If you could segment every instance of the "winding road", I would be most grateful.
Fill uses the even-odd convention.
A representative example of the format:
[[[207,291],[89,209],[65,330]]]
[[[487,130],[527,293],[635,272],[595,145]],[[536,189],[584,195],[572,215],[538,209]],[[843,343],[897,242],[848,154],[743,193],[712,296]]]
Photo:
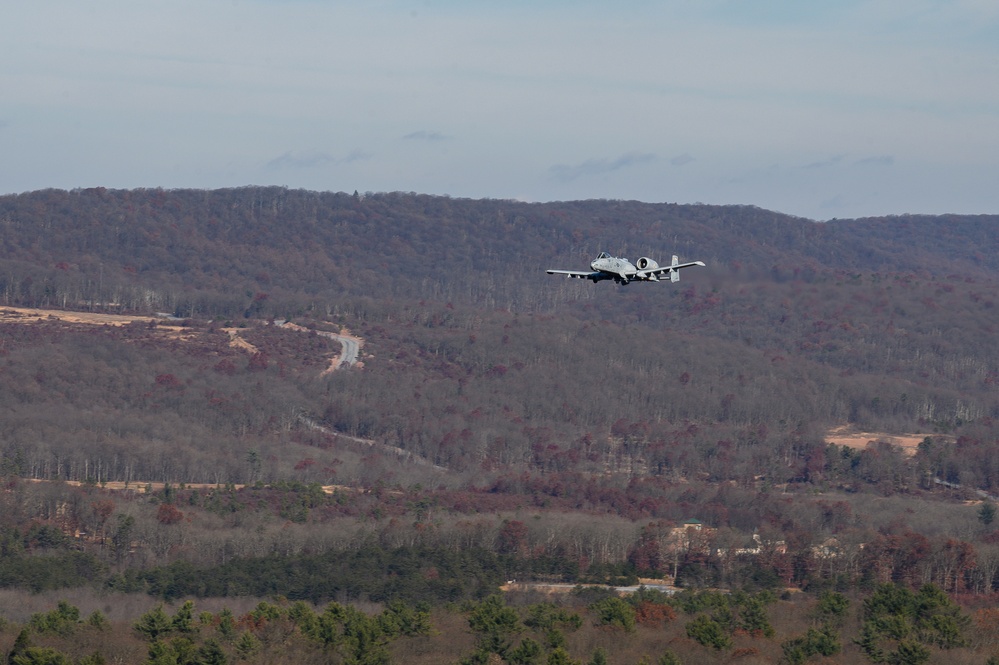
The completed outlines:
[[[339,334],[331,332],[316,330],[316,334],[336,341],[340,343],[342,348],[339,357],[333,361],[329,367],[323,371],[324,375],[336,370],[357,364],[360,348],[363,342],[360,338],[349,335]],[[292,323],[284,322],[277,325],[283,328],[304,332],[311,332],[311,329]]]

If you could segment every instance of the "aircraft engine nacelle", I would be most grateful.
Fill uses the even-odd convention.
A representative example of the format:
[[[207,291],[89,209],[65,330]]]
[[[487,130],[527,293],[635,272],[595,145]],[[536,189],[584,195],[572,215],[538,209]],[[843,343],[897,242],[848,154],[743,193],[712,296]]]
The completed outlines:
[[[654,260],[646,257],[643,257],[638,259],[636,266],[639,270],[653,270],[659,267],[658,263]]]

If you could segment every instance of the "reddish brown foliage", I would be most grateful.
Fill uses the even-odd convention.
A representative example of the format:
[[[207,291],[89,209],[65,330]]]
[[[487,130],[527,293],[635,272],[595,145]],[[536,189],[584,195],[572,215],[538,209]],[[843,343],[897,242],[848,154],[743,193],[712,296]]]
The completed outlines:
[[[640,624],[656,628],[661,627],[675,620],[677,615],[674,609],[668,605],[654,603],[646,600],[639,603],[635,608],[635,615],[636,621]]]
[[[180,381],[172,374],[160,374],[155,377],[155,381],[157,385],[166,388],[179,388],[181,385]]]
[[[184,514],[171,504],[161,504],[157,511],[157,519],[161,524],[168,525],[175,524],[183,520]]]

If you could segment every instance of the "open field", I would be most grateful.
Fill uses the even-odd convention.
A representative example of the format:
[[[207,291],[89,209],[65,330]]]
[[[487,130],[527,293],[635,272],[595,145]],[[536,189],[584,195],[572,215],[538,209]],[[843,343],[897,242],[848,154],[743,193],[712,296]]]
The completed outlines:
[[[160,481],[135,481],[131,482],[115,481],[103,481],[99,483],[88,483],[72,480],[54,481],[30,478],[25,480],[36,483],[63,482],[70,486],[79,487],[91,484],[105,490],[122,491],[132,491],[142,494],[160,492],[169,484],[181,489],[213,490],[230,488],[236,490],[241,490],[247,486],[243,484],[232,484],[226,485],[214,483],[167,483]],[[322,491],[326,494],[333,494],[337,492],[364,492],[363,488],[352,487],[343,485],[326,485],[321,487]]]
[[[59,320],[74,323],[121,326],[137,322],[155,322],[159,324],[167,320],[161,317],[134,315],[117,315],[111,314],[15,307],[7,307],[0,308],[0,321],[4,321],[28,323],[28,319],[40,319]]]
[[[121,315],[72,311],[11,307],[5,307],[0,310],[0,322],[7,322],[28,324],[47,321],[59,321],[71,324],[114,326],[125,326],[138,323],[154,326],[157,333],[174,339],[189,340],[198,335],[200,331],[177,324],[170,319],[163,317],[136,315]],[[239,336],[239,328],[222,328],[230,337],[230,345],[250,352],[256,352],[255,348]]]
[[[830,430],[825,437],[825,442],[857,449],[864,449],[870,444],[876,442],[886,442],[902,449],[907,455],[912,456],[917,452],[919,443],[926,438],[927,434],[892,434],[884,432],[860,432],[853,430],[848,426],[844,425]]]
[[[174,320],[163,317],[136,315],[124,315],[13,307],[5,307],[0,310],[0,322],[8,322],[28,324],[43,321],[59,321],[71,324],[123,326],[139,323],[149,325],[156,333],[172,339],[191,340],[197,337],[202,331],[175,324]],[[348,334],[318,333],[340,342],[342,348],[342,353],[332,359],[329,366],[322,374],[326,374],[340,367],[360,364],[357,359],[359,348],[364,345],[361,338]],[[230,346],[251,354],[259,352],[257,348],[241,336],[241,329],[233,327],[219,328],[230,337]],[[299,325],[287,323],[281,327],[302,332],[309,332],[309,329]]]

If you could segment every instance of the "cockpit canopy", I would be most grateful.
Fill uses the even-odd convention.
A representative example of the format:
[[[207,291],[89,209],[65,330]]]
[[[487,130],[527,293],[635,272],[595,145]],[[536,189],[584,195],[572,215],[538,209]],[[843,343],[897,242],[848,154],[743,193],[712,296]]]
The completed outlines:
[[[611,258],[609,254],[605,252],[601,252],[596,258],[597,259],[604,259]]]

